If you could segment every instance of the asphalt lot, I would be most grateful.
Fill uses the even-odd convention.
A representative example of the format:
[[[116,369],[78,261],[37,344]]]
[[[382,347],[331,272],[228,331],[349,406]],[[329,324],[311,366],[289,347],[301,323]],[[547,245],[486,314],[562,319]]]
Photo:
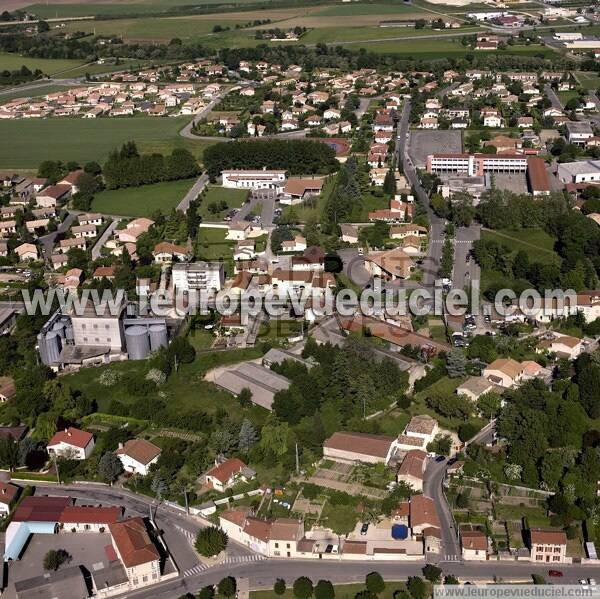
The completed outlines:
[[[493,173],[494,183],[498,189],[507,190],[519,194],[528,193],[528,188],[527,177],[525,173]]]
[[[45,554],[52,549],[63,549],[71,555],[72,559],[61,567],[64,568],[81,565],[91,572],[95,570],[93,566],[102,563],[106,566],[109,562],[104,548],[112,545],[110,533],[98,533],[94,532],[82,533],[61,532],[57,535],[36,534],[32,535],[26,547],[21,560],[8,562],[8,586],[2,597],[12,599],[16,598],[14,583],[40,575],[43,571],[42,566]]]
[[[425,168],[427,156],[434,153],[460,153],[462,150],[462,135],[460,131],[454,130],[412,130],[410,133],[410,139],[408,152],[417,168]]]

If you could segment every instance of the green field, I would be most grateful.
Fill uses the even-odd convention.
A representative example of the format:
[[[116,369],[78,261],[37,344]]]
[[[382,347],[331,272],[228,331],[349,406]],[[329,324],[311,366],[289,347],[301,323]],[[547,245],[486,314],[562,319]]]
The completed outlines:
[[[23,65],[32,70],[39,69],[47,75],[53,75],[79,67],[83,64],[81,60],[58,59],[51,59],[28,57],[22,56],[18,54],[8,53],[0,53],[0,70],[7,70],[11,71],[20,69]]]
[[[221,15],[207,15],[200,18],[196,16],[159,18],[147,17],[136,19],[120,19],[101,21],[94,20],[86,21],[80,21],[68,23],[65,29],[69,31],[81,31],[103,35],[116,35],[121,37],[125,40],[136,40],[167,41],[176,37],[188,42],[201,39],[211,33],[216,24],[234,29],[236,23],[244,24],[248,21],[229,20]]]
[[[318,43],[359,42],[367,40],[386,40],[394,42],[398,38],[402,38],[418,36],[436,38],[435,33],[430,29],[399,28],[363,27],[321,27],[312,29],[302,37],[301,43]],[[476,27],[471,27],[455,30],[456,39],[462,37],[463,35],[476,33],[482,29]],[[418,39],[415,43],[421,43]]]
[[[226,216],[227,212],[233,208],[237,208],[241,207],[248,197],[250,191],[246,190],[229,189],[217,186],[210,186],[203,195],[200,207],[198,211],[203,221],[216,221],[221,220]],[[211,204],[219,201],[225,201],[227,204],[227,208],[217,213],[210,212],[208,208]]]
[[[323,16],[348,17],[366,15],[399,15],[404,16],[408,13],[421,13],[422,11],[417,7],[411,5],[393,4],[360,3],[355,2],[347,4],[338,4],[324,8],[316,13],[317,16]]]
[[[94,16],[98,15],[107,16],[156,14],[183,7],[191,11],[195,8],[188,0],[149,0],[134,2],[126,0],[107,3],[85,3],[77,4],[73,3],[57,4],[33,4],[26,7],[27,11],[44,18],[77,17]],[[244,4],[255,2],[257,0],[237,0],[227,3],[227,7],[234,7],[239,4],[242,9]],[[223,0],[201,0],[200,4],[223,4]]]
[[[179,136],[178,132],[190,119],[186,117],[157,118],[141,116],[130,118],[101,118],[97,119],[61,118],[18,120],[0,120],[0,139],[10,140],[10,144],[4,143],[0,145],[0,169],[35,169],[43,161],[50,157],[64,161],[75,160],[81,163],[93,160],[103,163],[111,150],[129,140],[135,140],[141,152],[158,152],[167,153],[178,147],[184,147],[192,151],[199,159],[210,142],[190,140]]]
[[[507,230],[499,230],[495,231],[487,230],[482,231],[482,239],[491,239],[507,246],[514,252],[521,250],[526,251],[531,262],[552,263],[560,263],[560,259],[554,250],[555,239],[540,229],[524,229],[515,231]]]
[[[600,78],[597,74],[579,71],[574,74],[584,90],[596,90],[600,89]]]
[[[70,86],[46,84],[47,85],[41,85],[31,89],[21,90],[17,87],[15,91],[4,93],[0,93],[0,104],[4,104],[16,98],[29,97],[41,97],[51,93],[68,90]]]
[[[95,196],[92,206],[93,211],[108,214],[127,216],[143,216],[148,217],[156,211],[161,210],[163,214],[168,214],[182,199],[193,184],[194,179],[169,182],[163,182],[144,186],[102,191]]]

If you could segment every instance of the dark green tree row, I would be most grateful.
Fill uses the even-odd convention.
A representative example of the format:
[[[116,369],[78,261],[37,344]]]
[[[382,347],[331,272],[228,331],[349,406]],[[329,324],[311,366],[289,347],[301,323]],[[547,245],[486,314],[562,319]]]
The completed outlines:
[[[204,151],[203,162],[212,180],[218,177],[223,170],[234,169],[279,169],[288,171],[290,175],[313,174],[325,174],[335,171],[337,167],[334,150],[322,142],[305,140],[267,140],[263,141],[243,141],[232,143],[223,142],[211,146]]]
[[[188,150],[182,148],[174,149],[170,155],[164,156],[158,153],[148,154],[140,154],[134,142],[127,142],[120,149],[111,152],[103,168],[103,174],[105,182],[107,188],[112,189],[123,187],[137,186],[164,181],[169,181],[190,178],[199,174],[200,170],[196,160]]]

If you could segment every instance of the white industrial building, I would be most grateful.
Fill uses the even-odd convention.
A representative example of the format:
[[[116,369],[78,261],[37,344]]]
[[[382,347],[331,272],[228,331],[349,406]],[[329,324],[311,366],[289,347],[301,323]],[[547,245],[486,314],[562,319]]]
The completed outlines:
[[[564,183],[579,183],[600,182],[600,160],[588,160],[586,161],[580,161],[558,164],[557,176]]]
[[[260,169],[258,170],[226,170],[222,171],[222,183],[224,188],[247,189],[279,189],[286,183],[286,171],[282,170],[274,170]]]

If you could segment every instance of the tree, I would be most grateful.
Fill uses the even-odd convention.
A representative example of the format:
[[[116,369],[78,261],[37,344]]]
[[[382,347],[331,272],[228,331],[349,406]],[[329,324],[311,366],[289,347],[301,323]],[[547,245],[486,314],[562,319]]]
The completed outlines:
[[[417,576],[409,577],[407,583],[407,587],[413,599],[425,599],[427,596],[427,587],[424,580]]]
[[[335,591],[333,585],[329,580],[325,580],[321,579],[317,583],[314,589],[314,593],[315,599],[334,599],[335,595]]]
[[[385,588],[385,583],[381,575],[377,572],[372,572],[366,575],[365,582],[367,590],[376,595],[382,593]]]
[[[218,584],[218,592],[220,596],[227,597],[233,597],[236,595],[237,587],[235,577],[229,576],[222,579]]]
[[[64,563],[70,560],[71,558],[70,554],[66,550],[62,549],[55,550],[51,548],[46,554],[43,561],[43,566],[45,570],[52,571],[56,571]]]
[[[437,567],[432,564],[428,564],[423,567],[422,571],[424,576],[428,581],[432,583],[436,583],[440,580],[442,572],[441,568]]]
[[[255,429],[251,422],[247,419],[244,419],[240,428],[238,446],[240,450],[247,454],[250,450],[257,440],[257,434]]]
[[[205,586],[198,592],[197,599],[213,599],[215,594],[215,590],[213,585],[209,585]]]
[[[273,589],[275,594],[280,595],[281,595],[285,594],[286,588],[286,584],[284,579],[279,578],[275,581]]]
[[[312,595],[313,591],[313,585],[312,581],[307,577],[303,576],[298,578],[294,581],[293,588],[293,595],[299,599],[307,599]]]
[[[477,401],[477,407],[482,416],[488,419],[494,418],[499,414],[501,406],[501,399],[500,395],[494,392],[489,392],[479,397]]]
[[[228,535],[220,528],[213,526],[202,529],[198,533],[195,542],[195,548],[200,554],[206,557],[212,557],[217,555],[226,549],[228,542]]]
[[[111,452],[106,452],[100,459],[98,463],[98,471],[101,477],[106,481],[112,484],[116,480],[123,470],[122,463],[118,456]]]
[[[444,584],[447,585],[457,585],[459,584],[459,580],[453,575],[446,575],[444,579]]]
[[[240,392],[237,399],[242,407],[247,407],[251,406],[252,402],[252,391],[247,387],[243,387]]]
[[[458,348],[453,348],[447,355],[446,366],[449,378],[455,378],[464,377],[466,374],[466,369],[467,361],[464,353]]]

